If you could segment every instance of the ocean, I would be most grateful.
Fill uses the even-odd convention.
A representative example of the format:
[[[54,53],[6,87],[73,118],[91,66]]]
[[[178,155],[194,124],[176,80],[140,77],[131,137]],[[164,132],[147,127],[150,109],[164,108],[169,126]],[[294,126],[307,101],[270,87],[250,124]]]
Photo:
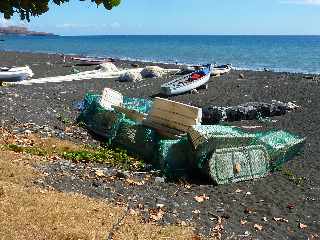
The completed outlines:
[[[197,64],[212,63],[223,64],[230,63],[236,68],[240,69],[261,70],[265,68],[275,71],[312,73],[320,73],[320,36],[180,36],[163,36],[135,36],[130,35],[126,36],[50,36],[46,37],[40,36],[0,36],[0,39],[6,40],[0,42],[0,50],[30,52],[77,54],[88,56],[109,57],[134,60],[173,63]]]

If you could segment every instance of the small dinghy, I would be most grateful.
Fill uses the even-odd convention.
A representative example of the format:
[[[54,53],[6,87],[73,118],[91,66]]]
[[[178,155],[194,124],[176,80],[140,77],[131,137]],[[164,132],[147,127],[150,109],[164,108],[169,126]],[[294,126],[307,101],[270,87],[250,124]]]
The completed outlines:
[[[32,77],[34,75],[31,69],[27,66],[23,67],[16,67],[10,68],[4,67],[0,68],[0,82],[12,82],[25,80]]]
[[[227,73],[230,72],[230,71],[232,68],[231,64],[225,64],[227,65],[214,66],[211,70],[211,75],[222,75]]]
[[[203,65],[202,69],[195,71],[192,73],[176,79],[165,84],[161,85],[161,89],[160,92],[165,95],[167,95],[167,96],[180,94],[191,91],[193,89],[195,89],[201,87],[201,86],[206,84],[210,79],[211,68],[211,64]]]
[[[85,66],[98,65],[102,64],[106,62],[109,62],[109,60],[104,58],[90,58],[86,57],[82,58],[73,57],[72,60],[80,62],[75,65],[81,66]]]

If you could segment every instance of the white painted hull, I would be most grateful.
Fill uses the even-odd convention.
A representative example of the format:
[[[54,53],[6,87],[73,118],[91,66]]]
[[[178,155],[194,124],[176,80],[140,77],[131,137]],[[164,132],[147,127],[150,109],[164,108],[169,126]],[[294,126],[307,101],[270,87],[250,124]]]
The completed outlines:
[[[222,75],[227,73],[231,71],[231,67],[228,67],[224,68],[212,68],[211,73],[211,75]]]
[[[210,74],[205,75],[205,76],[200,79],[191,81],[188,81],[189,77],[190,79],[191,74],[190,73],[189,75],[179,78],[167,83],[162,85],[161,88],[160,92],[165,95],[169,96],[172,95],[176,95],[191,91],[193,89],[195,89],[201,87],[201,86],[206,84],[210,79]]]
[[[8,70],[4,71],[0,71],[0,81],[10,82],[21,81],[29,78],[33,76],[33,73],[29,67],[15,67],[17,68],[12,68]]]

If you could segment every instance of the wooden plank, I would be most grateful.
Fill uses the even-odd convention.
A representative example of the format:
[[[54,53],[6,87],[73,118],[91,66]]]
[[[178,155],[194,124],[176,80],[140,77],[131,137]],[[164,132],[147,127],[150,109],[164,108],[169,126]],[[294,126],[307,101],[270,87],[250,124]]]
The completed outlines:
[[[166,111],[175,113],[179,114],[183,116],[186,116],[192,119],[201,119],[202,117],[202,109],[200,108],[181,103],[180,103],[166,99],[156,97],[154,102],[153,107],[158,109],[162,109]]]
[[[197,119],[192,119],[182,115],[174,113],[159,109],[153,107],[149,114],[150,116],[159,118],[165,120],[171,121],[173,122],[177,122],[187,126],[196,125],[200,123],[201,122]]]
[[[133,120],[141,122],[142,121],[147,117],[147,114],[140,113],[134,110],[128,109],[121,106],[112,106],[116,111],[124,113],[127,117]]]
[[[153,122],[148,120],[144,120],[143,122],[142,120],[142,124],[146,126],[154,129],[162,136],[170,138],[175,139],[181,138],[182,135],[184,135],[184,133],[175,129],[169,128],[158,123]]]
[[[109,88],[105,88],[103,91],[102,98],[100,103],[103,107],[111,109],[110,108],[113,106],[120,106],[123,102],[123,98],[122,94]]]
[[[179,130],[180,131],[187,132],[188,130],[191,126],[189,125],[184,125],[178,122],[175,122],[163,119],[154,116],[150,116],[150,114],[147,119],[150,121],[155,122],[168,127]]]

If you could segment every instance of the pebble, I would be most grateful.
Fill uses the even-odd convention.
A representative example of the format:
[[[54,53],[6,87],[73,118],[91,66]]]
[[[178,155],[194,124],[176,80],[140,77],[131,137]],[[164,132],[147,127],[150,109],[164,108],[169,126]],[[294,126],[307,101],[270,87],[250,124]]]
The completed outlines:
[[[165,179],[162,177],[156,177],[155,179],[155,183],[165,183]]]

